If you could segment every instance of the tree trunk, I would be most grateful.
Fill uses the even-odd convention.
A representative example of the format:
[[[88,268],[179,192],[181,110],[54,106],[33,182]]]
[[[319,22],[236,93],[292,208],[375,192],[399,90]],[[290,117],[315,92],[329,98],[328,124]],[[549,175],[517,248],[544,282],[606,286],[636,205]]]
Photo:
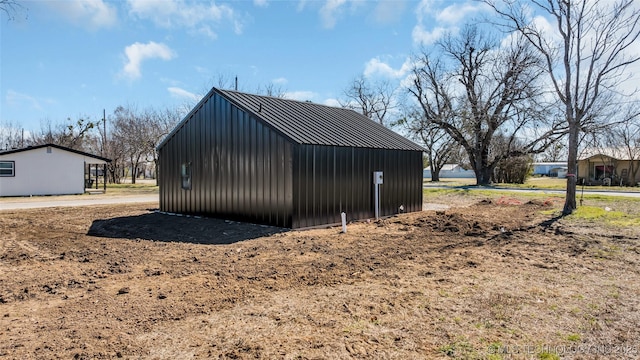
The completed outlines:
[[[431,175],[431,181],[434,182],[439,182],[440,177],[439,173],[440,171],[438,168],[438,171],[434,171],[433,167],[432,166]]]
[[[156,186],[159,186],[159,163],[158,159],[154,159],[155,168],[154,170],[154,174],[156,182]]]
[[[475,169],[476,179],[477,182],[476,185],[486,186],[491,184],[491,180],[492,168],[485,166],[484,166],[479,169]]]
[[[577,125],[577,121],[574,120],[569,123],[568,155],[567,172],[566,198],[562,214],[569,215],[577,208],[576,199],[577,171],[577,163],[578,141],[580,128]]]
[[[137,162],[136,162],[135,166],[132,158],[131,169],[131,176],[132,184],[136,184],[137,168]]]
[[[475,159],[475,163],[473,167],[476,175],[476,185],[482,186],[491,185],[491,176],[493,171],[493,167],[489,165],[489,159],[488,150],[486,148],[476,152],[478,154]]]

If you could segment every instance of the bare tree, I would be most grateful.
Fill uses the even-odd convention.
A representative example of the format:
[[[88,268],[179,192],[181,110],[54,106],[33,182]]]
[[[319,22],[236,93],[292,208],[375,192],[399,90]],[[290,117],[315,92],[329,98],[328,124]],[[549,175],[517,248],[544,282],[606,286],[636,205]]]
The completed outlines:
[[[452,123],[454,115],[450,89],[447,81],[444,77],[444,70],[439,60],[431,61],[429,56],[425,56],[420,68],[414,68],[414,80],[415,92],[410,88],[409,93],[415,96],[420,96],[421,110],[413,110],[411,116],[405,117],[404,121],[410,133],[419,139],[424,144],[428,151],[427,155],[430,168],[432,181],[439,181],[440,172],[444,166],[458,150],[460,146],[458,143],[440,123]]]
[[[21,148],[25,146],[24,135],[24,130],[17,124],[10,122],[0,123],[0,149],[6,149]]]
[[[538,80],[540,76],[539,59],[526,43],[515,37],[509,46],[500,48],[497,44],[483,37],[475,26],[466,26],[458,37],[449,34],[438,45],[441,54],[450,59],[451,68],[447,69],[438,59],[439,53],[430,54],[423,50],[420,55],[414,56],[413,79],[408,91],[418,102],[428,120],[444,130],[466,151],[478,185],[489,185],[494,167],[503,158],[539,153],[543,151],[567,130],[545,114],[546,107],[539,102],[543,95]],[[492,142],[495,137],[505,138],[505,146],[492,148]],[[456,84],[456,88],[446,84]]]
[[[279,98],[284,98],[286,94],[286,90],[281,86],[277,85],[273,83],[269,83],[263,86],[258,86],[255,92],[256,94],[260,94]]]
[[[618,93],[621,83],[628,79],[624,72],[628,65],[638,62],[640,54],[631,52],[631,48],[640,35],[640,9],[634,6],[634,0],[608,1],[586,0],[533,0],[524,5],[520,2],[508,0],[483,0],[499,14],[506,29],[522,35],[544,58],[544,65],[557,98],[563,105],[563,116],[568,128],[568,174],[565,203],[562,214],[571,214],[576,208],[576,183],[577,161],[580,133],[588,126],[612,113],[612,109],[620,105]],[[531,18],[531,3],[540,12],[551,19],[554,29],[547,31]]]
[[[386,117],[391,109],[395,108],[393,101],[394,89],[388,81],[383,81],[372,83],[363,76],[354,79],[344,92],[346,100],[340,102],[341,107],[349,108],[360,112],[365,116],[373,120],[378,122],[382,125],[387,125],[385,122]]]
[[[67,119],[66,123],[52,124],[50,120],[45,120],[41,125],[40,132],[32,133],[29,141],[31,145],[37,145],[50,143],[78,150],[87,150],[85,142],[88,138],[96,125],[96,123],[87,118],[79,117],[78,120]]]
[[[413,138],[422,144],[427,150],[427,160],[431,171],[431,181],[436,182],[440,181],[440,173],[444,166],[454,159],[458,160],[456,156],[459,152],[460,147],[456,141],[444,130],[439,126],[432,122],[418,109],[414,109],[401,119],[396,122],[395,125],[403,126]],[[435,116],[443,116],[440,114],[432,114]]]
[[[566,162],[567,157],[566,144],[562,143],[562,139],[558,139],[555,143],[548,147],[546,151],[540,154],[539,160],[543,162]]]
[[[149,122],[148,114],[138,112],[136,106],[128,105],[127,107],[119,106],[114,112],[113,131],[114,141],[122,145],[124,152],[129,162],[131,179],[132,184],[135,184],[139,169],[140,162],[149,154],[151,140],[149,136]]]
[[[146,159],[153,161],[155,174],[156,184],[158,184],[159,162],[159,155],[156,147],[173,129],[178,124],[182,118],[182,113],[177,108],[167,108],[159,110],[149,110],[148,113],[149,124],[148,122],[149,150],[147,156],[151,157],[151,159]]]
[[[0,0],[0,10],[6,14],[9,20],[15,20],[17,14],[22,11],[26,12],[26,8],[16,0]],[[26,19],[26,14],[25,17]]]

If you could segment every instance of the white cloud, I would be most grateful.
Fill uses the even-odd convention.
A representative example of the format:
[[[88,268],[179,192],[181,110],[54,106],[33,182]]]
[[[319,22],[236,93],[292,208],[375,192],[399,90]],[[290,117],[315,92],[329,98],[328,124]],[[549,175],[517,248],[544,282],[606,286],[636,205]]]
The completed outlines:
[[[336,107],[341,107],[341,105],[339,101],[337,99],[333,98],[327,98],[329,99],[325,99],[323,102],[324,105]]]
[[[159,58],[163,60],[169,60],[175,57],[175,54],[167,45],[151,41],[151,42],[144,44],[137,42],[125,48],[125,54],[127,58],[127,61],[123,69],[123,74],[130,79],[135,79],[141,77],[141,66],[143,61],[148,59]]]
[[[12,90],[7,90],[7,94],[5,98],[8,106],[27,104],[30,108],[38,110],[42,110],[42,106],[40,105],[40,101],[34,97],[30,95],[25,94]]]
[[[340,14],[342,5],[344,5],[348,0],[327,0],[325,4],[321,8],[319,12],[323,23],[323,27],[330,29],[334,27],[337,21],[337,18]]]
[[[142,19],[148,19],[152,21],[158,26],[168,28],[184,27],[196,33],[215,39],[217,36],[216,32],[212,29],[212,25],[218,26],[226,21],[230,23],[233,29],[236,34],[241,34],[243,29],[243,24],[235,12],[233,8],[227,5],[218,5],[212,2],[210,3],[186,0],[128,0],[130,14]]]
[[[409,59],[406,60],[398,70],[394,69],[389,65],[378,58],[373,58],[366,63],[364,73],[364,77],[371,77],[375,75],[378,75],[389,78],[400,78],[406,75],[411,69],[411,64]]]
[[[299,0],[296,9],[299,12],[303,11],[306,6],[308,0]]]
[[[63,17],[78,25],[92,29],[96,29],[106,27],[110,27],[116,24],[117,20],[117,12],[114,6],[106,3],[102,0],[69,0],[65,1],[48,1],[44,3],[51,7]]]
[[[254,0],[254,5],[258,7],[267,7],[268,5],[268,0]]]
[[[181,88],[177,87],[168,87],[167,89],[171,95],[173,97],[187,99],[196,102],[200,100],[202,96],[195,94]]]
[[[412,32],[412,38],[415,43],[425,45],[429,45],[433,44],[445,35],[448,31],[452,30],[441,27],[437,27],[431,30],[432,31],[428,31],[421,25],[416,25]]]
[[[289,82],[288,81],[286,78],[282,77],[274,79],[272,81],[273,84],[281,85],[283,85]]]
[[[313,99],[316,95],[317,94],[311,91],[294,91],[292,92],[285,92],[284,97],[284,98],[294,100],[305,101]]]
[[[398,0],[394,1],[384,0],[377,3],[373,13],[373,18],[377,23],[384,24],[389,24],[400,20],[406,6],[406,2]]]
[[[438,23],[442,23],[455,25],[464,22],[464,18],[470,15],[473,15],[483,11],[487,11],[491,8],[489,6],[483,3],[463,3],[461,4],[454,4],[447,7],[435,14],[435,18]]]
[[[489,9],[487,5],[469,1],[462,3],[456,3],[442,8],[438,8],[439,3],[433,0],[422,0],[420,4],[416,7],[416,12],[417,22],[412,32],[412,38],[415,44],[424,45],[432,45],[448,33],[455,33],[459,30],[458,26],[464,23],[471,17]]]

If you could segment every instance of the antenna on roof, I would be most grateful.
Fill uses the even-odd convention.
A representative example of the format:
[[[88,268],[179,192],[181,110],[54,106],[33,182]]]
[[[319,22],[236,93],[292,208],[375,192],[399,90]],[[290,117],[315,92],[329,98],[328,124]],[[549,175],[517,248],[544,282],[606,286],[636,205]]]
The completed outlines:
[[[259,102],[259,107],[258,112],[261,112],[262,108],[262,104],[260,103]]]
[[[235,76],[235,91],[239,90],[238,89],[238,78],[239,77]]]

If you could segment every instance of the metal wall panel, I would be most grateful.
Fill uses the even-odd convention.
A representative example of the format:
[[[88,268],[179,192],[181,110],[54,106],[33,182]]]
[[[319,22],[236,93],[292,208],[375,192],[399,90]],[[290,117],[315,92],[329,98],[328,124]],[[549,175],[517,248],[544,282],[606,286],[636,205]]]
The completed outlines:
[[[349,220],[370,218],[374,217],[372,175],[374,171],[384,171],[384,184],[380,186],[381,216],[396,214],[401,204],[407,212],[420,211],[422,207],[422,151],[381,149],[354,147],[298,144],[253,115],[235,106],[216,92],[212,93],[199,104],[160,147],[159,177],[161,210],[170,212],[206,215],[285,227],[299,228],[340,222],[340,212],[345,211]],[[182,189],[181,164],[191,162],[191,190]]]
[[[421,211],[422,207],[422,154],[418,151],[394,150],[312,145],[295,145],[294,150],[294,194],[293,227],[297,228],[336,223],[340,223],[340,212],[346,212],[349,221],[374,217],[374,194],[373,171],[384,171],[384,182],[380,187],[380,216],[398,214],[401,204],[407,212]]]
[[[200,107],[190,115],[160,148],[160,207],[162,211],[213,216],[288,227],[292,227],[292,177],[291,144],[277,132],[216,94],[212,94],[209,99],[200,103]],[[191,190],[182,189],[181,164],[191,162]]]

